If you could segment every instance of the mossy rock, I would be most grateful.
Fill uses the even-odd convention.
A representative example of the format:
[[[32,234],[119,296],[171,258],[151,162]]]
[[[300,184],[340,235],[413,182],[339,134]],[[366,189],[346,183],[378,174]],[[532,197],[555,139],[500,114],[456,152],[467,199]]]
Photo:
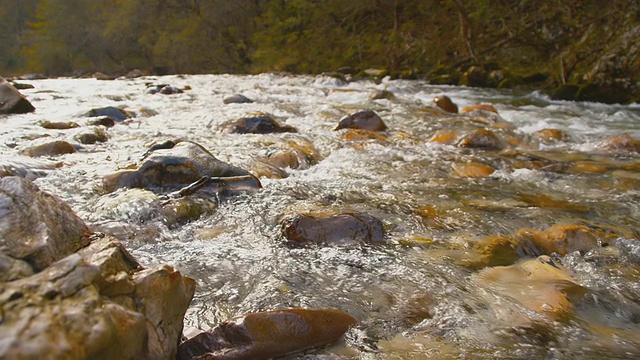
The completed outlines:
[[[631,102],[633,99],[633,93],[629,90],[618,87],[606,86],[601,86],[594,84],[588,84],[588,85],[581,86],[576,95],[576,100],[581,101],[587,101],[600,102],[609,104],[613,104],[617,103],[624,104]]]
[[[579,85],[573,84],[563,84],[553,89],[550,95],[552,99],[557,100],[567,100],[571,101],[575,100],[580,89]]]

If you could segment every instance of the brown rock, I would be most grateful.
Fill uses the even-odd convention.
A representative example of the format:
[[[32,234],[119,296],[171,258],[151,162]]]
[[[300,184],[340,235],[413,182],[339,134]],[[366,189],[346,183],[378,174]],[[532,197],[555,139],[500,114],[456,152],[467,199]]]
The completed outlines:
[[[640,153],[640,140],[634,138],[629,135],[625,134],[621,134],[608,137],[602,141],[599,148],[610,151],[615,152],[631,152]]]
[[[539,258],[525,260],[510,266],[500,266],[484,269],[475,276],[476,281],[517,301],[527,308],[555,319],[565,316],[572,311],[572,305],[569,299],[569,295],[582,293],[583,290],[561,265],[557,264],[547,256],[540,256]]]
[[[536,132],[533,134],[536,136],[543,142],[548,144],[557,142],[562,141],[566,141],[570,138],[564,131],[557,129],[546,128],[548,129],[543,129]]]
[[[339,123],[335,130],[346,129],[357,129],[373,131],[383,131],[387,129],[385,124],[377,113],[371,110],[365,110],[348,115],[340,119]]]
[[[461,138],[456,146],[464,148],[469,148],[487,150],[501,150],[505,148],[505,142],[496,135],[492,131],[484,129],[478,129]]]
[[[73,137],[78,141],[83,144],[94,144],[100,142],[100,143],[105,142],[108,140],[107,134],[102,130],[98,128],[80,133]]]
[[[342,139],[348,141],[360,141],[375,140],[383,142],[389,141],[388,136],[383,133],[378,132],[374,131],[359,129],[349,129],[339,137]]]
[[[494,168],[488,165],[477,162],[467,162],[465,163],[453,164],[452,169],[452,174],[459,177],[468,178],[478,178],[487,177],[491,175],[495,170]]]
[[[606,244],[618,235],[597,229],[592,229],[586,226],[580,225],[565,225],[557,224],[546,230],[540,231],[525,228],[518,231],[516,237],[518,243],[521,249],[525,254],[536,256],[545,254],[549,255],[553,253],[557,253],[563,256],[574,251],[578,251],[583,253]]]
[[[75,148],[69,143],[65,141],[58,140],[56,141],[50,142],[24,149],[24,150],[20,152],[24,155],[32,157],[47,156],[55,156],[65,154],[73,153],[77,152]]]
[[[391,100],[395,100],[396,98],[394,94],[390,91],[386,90],[377,90],[369,95],[369,99],[376,100],[384,99]]]
[[[302,244],[313,243],[320,244],[337,245],[352,244],[362,242],[383,242],[383,224],[380,220],[365,214],[346,213],[335,215],[298,215],[283,222],[282,231],[284,235],[288,240]]]
[[[447,96],[441,95],[443,96],[438,96],[434,97],[433,101],[436,106],[448,112],[453,113],[458,113],[458,106]]]
[[[496,108],[492,105],[488,104],[475,104],[477,105],[473,105],[465,107],[460,110],[460,113],[468,113],[478,111],[483,111],[490,112],[498,114],[498,112]]]
[[[223,131],[228,133],[247,134],[257,134],[280,133],[296,133],[297,129],[287,125],[283,125],[267,115],[256,115],[258,116],[244,117],[227,124],[223,125]]]
[[[452,145],[456,142],[457,136],[455,133],[450,133],[444,132],[446,133],[440,133],[433,136],[430,140],[430,142],[436,142],[441,143],[447,145]]]
[[[44,128],[47,129],[63,130],[75,128],[78,128],[79,126],[77,123],[73,122],[56,122],[44,121],[39,124]]]
[[[338,341],[349,328],[357,322],[353,317],[341,311],[330,309],[288,309],[248,314],[238,319],[223,323],[210,330],[197,335],[181,344],[176,359],[185,360],[196,358],[223,360],[246,359],[260,360],[276,357],[332,343]]]

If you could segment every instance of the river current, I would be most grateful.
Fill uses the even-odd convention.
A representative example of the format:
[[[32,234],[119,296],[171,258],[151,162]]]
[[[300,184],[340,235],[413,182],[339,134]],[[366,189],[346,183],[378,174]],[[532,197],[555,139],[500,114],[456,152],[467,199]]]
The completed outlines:
[[[640,106],[553,101],[540,93],[433,85],[420,81],[396,80],[344,82],[330,76],[250,75],[182,75],[109,81],[67,78],[28,81],[35,88],[21,91],[37,109],[33,114],[0,116],[0,165],[20,170],[44,190],[65,200],[90,227],[116,235],[143,265],[168,264],[197,280],[197,290],[184,322],[188,328],[206,329],[245,313],[293,307],[340,309],[359,319],[359,324],[347,334],[345,343],[288,356],[292,359],[526,359],[640,358],[640,154],[605,151],[601,145],[611,135],[626,134],[640,140]],[[286,172],[286,176],[263,176],[261,191],[215,202],[215,209],[188,223],[168,225],[156,211],[156,198],[140,196],[121,202],[101,188],[103,176],[137,165],[151,144],[177,138],[197,142],[221,160],[254,172],[257,161],[292,143],[313,148],[314,161]],[[610,235],[605,242],[588,249],[546,254],[568,275],[578,291],[543,281],[534,283],[489,281],[486,269],[495,266],[477,261],[476,244],[484,238],[513,236],[523,229],[543,231],[558,225],[581,226]],[[282,220],[293,215],[320,212],[363,212],[384,222],[384,244],[294,246],[281,235]],[[107,106],[125,107],[137,116],[104,130],[109,139],[103,143],[80,145],[74,136],[88,129],[88,110]],[[508,151],[474,150],[432,141],[437,134],[454,133],[459,137],[476,128],[492,128],[506,137]],[[225,134],[220,129],[226,122],[260,112],[298,129],[296,134]],[[333,131],[341,117],[362,110],[375,110],[390,129],[380,138],[348,138],[345,130]],[[451,115],[434,110],[433,97],[448,95],[460,108],[481,103],[493,105],[499,114]],[[26,147],[56,139],[77,145],[79,152],[51,157],[30,158],[19,154]],[[561,316],[544,311],[550,300],[541,301],[541,311],[526,298],[545,298],[550,292],[568,300]],[[460,176],[455,169],[471,161],[488,165],[495,171],[483,177]],[[148,84],[167,84],[188,90],[174,95],[147,94]],[[562,141],[543,142],[535,134],[549,128],[562,130],[566,136]],[[79,123],[79,128],[52,131],[39,126],[43,121]],[[223,105],[223,97],[241,93],[255,102]],[[369,96],[377,90],[389,90],[395,98],[372,100]],[[520,254],[519,264],[536,256]]]

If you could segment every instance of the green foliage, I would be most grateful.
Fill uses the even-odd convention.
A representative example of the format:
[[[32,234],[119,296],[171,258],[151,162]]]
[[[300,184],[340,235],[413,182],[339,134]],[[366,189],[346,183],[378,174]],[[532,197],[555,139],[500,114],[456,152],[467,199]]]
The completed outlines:
[[[0,0],[0,72],[37,71],[53,75],[98,71],[120,73],[136,68],[158,72],[183,73],[286,71],[300,73],[316,73],[346,67],[357,69],[378,68],[394,73],[437,74],[446,82],[454,81],[471,66],[479,66],[488,71],[500,69],[512,79],[504,83],[521,84],[528,74],[551,74],[550,85],[574,82],[601,82],[611,86],[622,83],[635,84],[640,80],[640,55],[635,46],[640,30],[640,3],[634,0],[607,2],[589,2],[581,0],[482,0],[478,1],[438,0],[217,0]]]

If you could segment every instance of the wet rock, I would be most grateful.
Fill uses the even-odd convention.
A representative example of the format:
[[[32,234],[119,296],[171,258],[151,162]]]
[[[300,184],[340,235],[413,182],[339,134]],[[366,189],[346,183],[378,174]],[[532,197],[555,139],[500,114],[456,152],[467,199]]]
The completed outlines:
[[[107,128],[113,127],[115,124],[115,122],[113,118],[108,116],[104,116],[93,120],[88,120],[87,125],[99,126],[103,126]]]
[[[488,104],[475,104],[477,105],[473,105],[465,107],[460,110],[460,113],[465,113],[480,112],[491,112],[497,114],[498,112],[496,108],[492,105]]]
[[[386,99],[389,100],[395,100],[396,98],[394,94],[390,91],[386,90],[376,90],[376,91],[372,93],[369,95],[369,99],[376,100]]]
[[[39,124],[44,128],[47,129],[61,130],[65,130],[74,128],[78,128],[79,126],[77,123],[73,122],[56,122],[44,121]]]
[[[338,341],[349,328],[357,322],[353,317],[341,311],[330,309],[288,309],[248,314],[238,319],[220,324],[212,329],[197,335],[181,344],[176,359],[181,360],[187,360],[195,358],[228,360],[237,359],[268,359],[329,344]]]
[[[21,114],[35,111],[35,109],[31,103],[13,86],[4,79],[0,77],[0,114]]]
[[[204,176],[219,177],[251,176],[251,174],[245,170],[225,163],[217,159],[203,147],[195,143],[183,141],[176,144],[173,148],[157,150],[150,154],[145,160],[138,170],[147,180],[149,185],[162,187],[187,184],[197,181]],[[259,183],[255,178],[256,187]]]
[[[150,152],[138,170],[129,170],[110,175],[103,178],[104,190],[111,191],[121,187],[148,187],[155,190],[169,189],[171,190],[188,185],[197,181],[204,177],[219,178],[227,178],[240,177],[244,180],[233,181],[223,184],[218,190],[225,189],[229,191],[234,188],[247,190],[251,189],[256,190],[261,187],[260,182],[247,171],[223,162],[217,159],[209,152],[201,146],[195,143],[184,141],[180,141],[170,148],[166,149],[160,149]]]
[[[282,225],[282,231],[286,239],[301,244],[309,244],[338,245],[355,244],[363,242],[374,243],[380,243],[384,241],[384,236],[383,223],[379,220],[366,214],[350,213],[343,214],[331,215],[324,214],[320,215],[298,215],[284,221]]]
[[[91,117],[107,117],[111,118],[115,122],[121,122],[125,120],[133,117],[134,115],[125,110],[117,107],[110,106],[108,107],[93,109],[86,113],[86,116]]]
[[[528,206],[535,207],[545,208],[562,209],[560,210],[582,213],[586,213],[589,209],[584,205],[569,201],[560,199],[557,199],[547,195],[541,194],[536,194],[520,193],[515,197],[520,201],[525,202]]]
[[[74,136],[75,140],[83,144],[89,144],[102,143],[108,140],[107,134],[101,129],[97,128],[91,130],[80,133]]]
[[[132,277],[135,284],[135,290],[133,296],[137,309],[145,317],[148,337],[148,346],[147,350],[149,358],[163,358],[172,359],[177,353],[178,341],[181,337],[183,325],[183,317],[195,291],[195,281],[182,275],[171,267],[165,265],[143,270],[134,274]]]
[[[485,129],[477,129],[466,135],[458,141],[457,145],[458,147],[475,149],[488,150],[503,150],[506,146],[504,140],[500,139],[496,134],[489,130]]]
[[[290,169],[306,169],[318,163],[322,158],[320,153],[311,141],[304,137],[298,136],[287,136],[285,137],[266,137],[260,139],[260,145],[267,149],[268,155],[258,159],[251,165],[251,172],[258,177],[277,178],[286,178]]]
[[[563,256],[576,251],[583,253],[602,246],[616,238],[616,234],[597,229],[592,229],[583,225],[569,225],[557,224],[546,230],[540,231],[526,228],[518,230],[516,237],[520,251],[529,256],[548,255],[555,253]]]
[[[224,132],[242,134],[257,134],[280,133],[294,133],[298,130],[290,126],[281,124],[271,117],[265,114],[248,117],[244,117],[226,124],[222,127]]]
[[[217,202],[213,202],[208,200],[195,197],[182,197],[184,198],[172,199],[163,204],[161,210],[163,221],[167,226],[172,226],[177,224],[181,225],[197,219],[204,214],[213,212],[217,207]]]
[[[555,129],[547,128],[548,129],[543,129],[536,132],[533,134],[544,143],[549,144],[561,141],[565,141],[569,140],[569,136],[563,131],[559,129]]]
[[[24,83],[12,82],[11,85],[17,89],[20,90],[34,89],[35,88],[32,84]]]
[[[17,259],[27,261],[34,271],[40,271],[56,261],[87,245],[89,241],[89,231],[87,227],[73,212],[70,207],[54,196],[42,192],[31,181],[18,177],[11,176],[0,178],[0,252]]]
[[[182,92],[184,91],[174,86],[169,85],[165,84],[162,84],[158,85],[149,85],[146,91],[147,94],[155,94],[159,93],[164,95],[168,95],[184,93]]]
[[[640,153],[640,140],[634,138],[629,135],[625,134],[621,134],[608,137],[602,141],[599,147],[607,151],[623,153],[630,152]]]
[[[120,188],[143,188],[147,186],[148,182],[145,176],[139,172],[134,170],[125,170],[116,173],[104,176],[102,181],[103,183],[103,187],[106,192],[112,192]]]
[[[569,296],[583,293],[583,289],[560,264],[555,263],[549,256],[541,256],[535,259],[524,260],[511,266],[501,266],[486,268],[474,277],[479,283],[515,300],[527,308],[555,319],[561,318],[569,314],[572,310],[572,305]]]
[[[385,143],[389,141],[389,137],[386,134],[374,131],[369,130],[357,129],[347,129],[347,131],[342,134],[340,138],[347,141],[365,141],[374,140],[380,143]]]
[[[487,177],[491,175],[495,170],[494,168],[488,165],[482,163],[476,162],[467,162],[463,163],[453,164],[452,168],[452,172],[454,176],[466,178],[478,178]]]
[[[70,143],[60,140],[55,141],[33,146],[25,149],[21,151],[21,154],[32,157],[49,156],[55,156],[64,154],[68,154],[78,152]]]
[[[335,130],[346,129],[356,129],[374,131],[383,131],[387,129],[387,127],[383,121],[377,113],[371,110],[366,110],[351,114],[346,116],[340,119],[339,123]]]
[[[434,97],[433,102],[437,107],[451,113],[458,113],[458,106],[447,96],[442,95],[444,96],[438,96]]]
[[[567,172],[573,174],[599,174],[603,173],[609,169],[609,165],[590,161],[577,161],[567,169]]]
[[[243,95],[239,94],[233,94],[235,95],[228,96],[223,99],[223,103],[226,104],[236,104],[249,103],[253,103],[253,100],[250,99]]]
[[[441,133],[436,133],[429,141],[431,142],[435,142],[447,145],[454,145],[457,139],[457,135],[455,133],[445,132],[439,132]]]

